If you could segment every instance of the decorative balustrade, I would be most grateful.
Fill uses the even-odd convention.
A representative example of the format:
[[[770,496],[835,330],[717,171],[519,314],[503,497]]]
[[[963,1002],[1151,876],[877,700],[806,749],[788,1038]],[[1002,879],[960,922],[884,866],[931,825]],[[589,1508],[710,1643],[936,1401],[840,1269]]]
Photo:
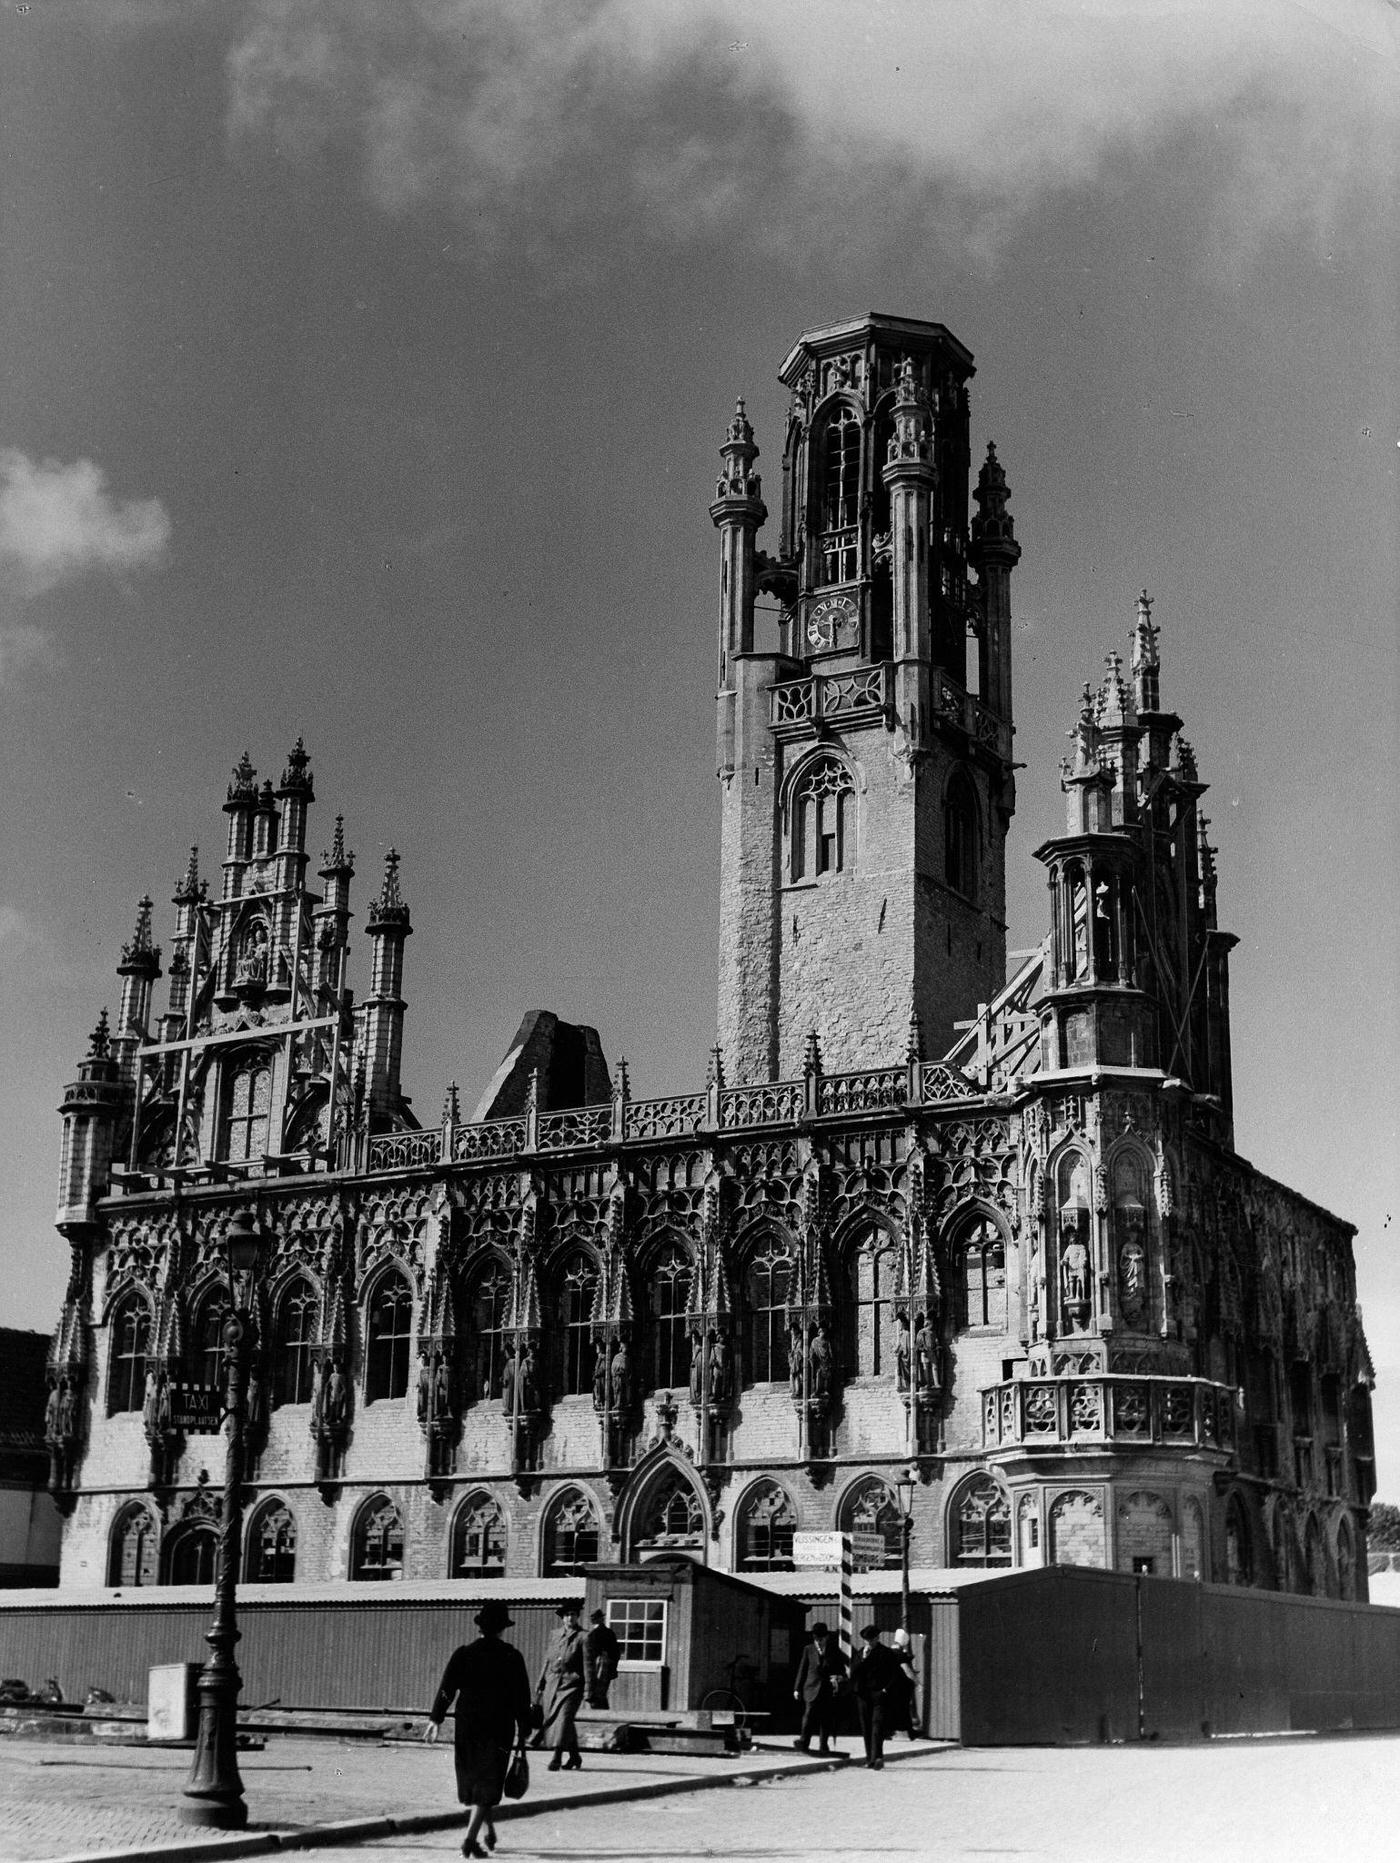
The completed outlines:
[[[903,1104],[907,1100],[909,1087],[907,1068],[901,1067],[822,1076],[817,1076],[817,1111],[822,1114],[864,1111]]]
[[[983,1389],[983,1438],[988,1449],[1078,1446],[1087,1444],[1192,1446],[1228,1450],[1234,1447],[1234,1389],[1196,1378],[1106,1373],[1017,1380]]]
[[[739,1129],[772,1124],[789,1123],[800,1118],[806,1109],[803,1081],[791,1080],[761,1085],[722,1089],[719,1096],[721,1129]]]
[[[889,667],[883,664],[842,673],[813,675],[805,679],[775,684],[770,690],[770,720],[774,727],[797,726],[839,716],[846,719],[876,714],[886,709],[889,703]]]
[[[372,1172],[397,1171],[439,1162],[441,1156],[442,1136],[440,1129],[382,1135],[370,1138],[368,1168]]]
[[[604,1105],[540,1114],[538,1121],[538,1149],[566,1149],[603,1143],[611,1136],[612,1124],[611,1102]]]
[[[691,1135],[706,1124],[709,1110],[709,1095],[701,1093],[630,1102],[624,1106],[623,1136],[628,1139],[652,1139]]]
[[[942,680],[935,689],[934,704],[940,715],[953,721],[972,739],[995,749],[1001,747],[1004,727],[1000,718],[974,696],[950,681]]]
[[[854,1115],[915,1104],[976,1100],[981,1090],[965,1076],[941,1064],[918,1064],[912,1076],[908,1065],[726,1088],[662,1098],[632,1100],[527,1114],[421,1132],[380,1135],[369,1140],[367,1168],[373,1174],[456,1163],[503,1160],[527,1152],[567,1151],[624,1142],[688,1138],[702,1132],[734,1132],[769,1126],[790,1125],[806,1117]]]

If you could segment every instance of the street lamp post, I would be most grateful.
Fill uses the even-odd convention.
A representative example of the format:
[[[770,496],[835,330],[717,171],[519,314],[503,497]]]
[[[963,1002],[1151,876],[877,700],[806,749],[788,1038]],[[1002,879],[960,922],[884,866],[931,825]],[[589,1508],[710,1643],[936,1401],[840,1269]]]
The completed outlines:
[[[226,1240],[230,1307],[222,1332],[227,1426],[227,1450],[222,1515],[216,1563],[213,1616],[206,1637],[211,1653],[196,1682],[200,1700],[196,1746],[181,1815],[187,1823],[225,1829],[243,1829],[248,1815],[236,1755],[237,1707],[241,1681],[234,1654],[239,1635],[236,1620],[236,1591],[240,1562],[246,1395],[249,1349],[249,1300],[261,1237],[253,1219],[241,1211],[231,1220]]]
[[[910,1553],[913,1497],[918,1476],[917,1464],[911,1462],[901,1473],[896,1484],[901,1510],[901,1625],[906,1634],[910,1633]]]

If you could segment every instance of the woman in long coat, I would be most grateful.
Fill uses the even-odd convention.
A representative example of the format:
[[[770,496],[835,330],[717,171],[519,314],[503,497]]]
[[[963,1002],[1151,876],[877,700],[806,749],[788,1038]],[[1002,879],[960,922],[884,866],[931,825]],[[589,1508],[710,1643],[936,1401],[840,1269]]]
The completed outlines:
[[[547,1770],[580,1769],[581,1758],[575,1727],[575,1718],[584,1696],[586,1681],[585,1639],[579,1623],[579,1606],[569,1603],[558,1606],[559,1627],[551,1643],[541,1671],[535,1697],[544,1717],[534,1744],[554,1749]]]
[[[491,1812],[501,1799],[506,1772],[517,1737],[523,1741],[528,1730],[531,1702],[528,1674],[521,1652],[501,1640],[499,1632],[514,1626],[504,1604],[489,1599],[475,1616],[481,1635],[473,1644],[456,1648],[447,1664],[423,1739],[435,1743],[448,1708],[456,1701],[454,1755],[459,1802],[473,1807],[461,1853],[468,1858],[485,1856],[476,1838],[483,1832],[488,1850],[495,1848],[496,1834]]]

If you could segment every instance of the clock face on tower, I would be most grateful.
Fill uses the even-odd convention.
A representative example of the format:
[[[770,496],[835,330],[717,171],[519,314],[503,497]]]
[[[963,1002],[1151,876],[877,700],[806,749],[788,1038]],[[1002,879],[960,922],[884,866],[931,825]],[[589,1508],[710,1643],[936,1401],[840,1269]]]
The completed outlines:
[[[813,606],[808,615],[806,634],[811,652],[823,652],[853,644],[855,635],[856,606],[850,597],[842,595],[825,598]]]

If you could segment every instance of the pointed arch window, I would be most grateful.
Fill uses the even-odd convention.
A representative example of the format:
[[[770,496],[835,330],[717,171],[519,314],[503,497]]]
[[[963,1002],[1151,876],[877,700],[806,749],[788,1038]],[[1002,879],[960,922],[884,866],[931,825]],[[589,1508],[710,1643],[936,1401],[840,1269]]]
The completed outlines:
[[[404,1567],[404,1535],[402,1518],[397,1508],[386,1496],[379,1496],[367,1503],[357,1518],[352,1539],[350,1578],[357,1581],[388,1581],[402,1579]]]
[[[207,1586],[213,1583],[217,1553],[217,1532],[209,1522],[200,1522],[180,1529],[172,1538],[169,1545],[166,1583],[178,1586]]]
[[[855,1484],[843,1503],[840,1521],[842,1530],[878,1533],[884,1541],[885,1549],[883,1563],[885,1569],[900,1568],[902,1557],[903,1519],[894,1497],[887,1485],[876,1477]]]
[[[143,1409],[150,1343],[151,1317],[148,1304],[139,1293],[131,1292],[122,1299],[112,1317],[109,1328],[111,1347],[108,1384],[108,1412],[113,1415]]]
[[[561,1576],[575,1570],[580,1566],[597,1562],[599,1554],[599,1515],[591,1499],[577,1490],[567,1491],[552,1503],[546,1518],[544,1536],[544,1576]]]
[[[458,1510],[453,1523],[450,1572],[452,1577],[466,1579],[499,1578],[504,1575],[506,1551],[506,1527],[500,1507],[489,1495],[479,1493],[467,1497]]]
[[[246,1574],[249,1582],[270,1583],[291,1583],[295,1577],[296,1547],[296,1526],[294,1517],[285,1503],[277,1499],[266,1501],[256,1512],[250,1524],[247,1543]]]
[[[791,1283],[792,1259],[786,1244],[779,1238],[771,1235],[758,1243],[749,1257],[744,1276],[744,1296],[745,1382],[750,1385],[776,1382],[788,1378],[790,1365],[786,1307]]]
[[[1011,1564],[1011,1526],[1009,1502],[1004,1492],[990,1476],[977,1473],[965,1483],[956,1497],[953,1513],[954,1545],[954,1563],[959,1566],[1002,1566]]]
[[[686,1313],[691,1267],[686,1253],[678,1244],[668,1243],[656,1259],[649,1275],[650,1347],[649,1383],[652,1390],[680,1389],[688,1384],[690,1354],[687,1336]]]
[[[841,1358],[848,1377],[888,1377],[894,1370],[894,1321],[892,1305],[895,1275],[895,1255],[893,1241],[883,1227],[873,1223],[861,1236],[848,1260],[849,1297],[837,1319],[844,1329]]]
[[[223,1126],[222,1157],[231,1162],[260,1161],[268,1151],[271,1102],[271,1067],[264,1056],[253,1056],[235,1064],[228,1079]]]
[[[402,1273],[390,1272],[378,1282],[371,1296],[368,1310],[365,1392],[365,1403],[403,1397],[408,1390],[412,1335],[412,1293]]]
[[[494,1261],[480,1276],[471,1298],[474,1391],[477,1398],[486,1399],[499,1393],[506,1352],[505,1331],[509,1321],[510,1278],[503,1264]]]
[[[793,1541],[797,1526],[796,1512],[786,1493],[775,1483],[770,1481],[759,1484],[743,1502],[738,1525],[739,1563],[742,1568],[752,1570],[791,1570],[793,1566]]]
[[[314,1368],[313,1361],[318,1301],[314,1290],[306,1278],[298,1277],[284,1291],[278,1303],[274,1325],[273,1401],[276,1406],[311,1402]]]
[[[110,1542],[108,1573],[108,1585],[125,1589],[147,1586],[157,1583],[158,1565],[158,1532],[155,1518],[144,1504],[135,1503],[122,1510],[115,1521]]]
[[[957,770],[949,781],[944,804],[945,850],[945,879],[951,889],[969,900],[975,899],[978,858],[978,821],[976,800],[970,780],[962,770]]]
[[[822,583],[827,585],[852,581],[856,579],[860,494],[861,426],[855,411],[843,402],[828,418],[821,442],[820,541]]]
[[[225,1372],[223,1330],[229,1314],[227,1295],[217,1287],[209,1291],[199,1304],[191,1331],[191,1374],[195,1382],[215,1391],[223,1387]]]
[[[703,1545],[705,1530],[704,1509],[694,1489],[682,1476],[673,1474],[660,1484],[649,1498],[639,1525],[635,1543],[639,1546],[697,1547]]]
[[[596,1354],[592,1339],[592,1314],[598,1281],[597,1270],[589,1257],[581,1252],[572,1256],[565,1264],[559,1281],[558,1308],[559,1321],[558,1336],[561,1359],[558,1389],[565,1395],[591,1392]]]
[[[789,801],[789,868],[791,880],[817,879],[854,867],[854,787],[849,767],[838,757],[827,755],[812,759],[798,776]]]
[[[965,1325],[971,1329],[1005,1329],[1007,1316],[1005,1246],[1001,1231],[990,1218],[978,1218],[964,1234],[959,1246],[963,1267]]]

